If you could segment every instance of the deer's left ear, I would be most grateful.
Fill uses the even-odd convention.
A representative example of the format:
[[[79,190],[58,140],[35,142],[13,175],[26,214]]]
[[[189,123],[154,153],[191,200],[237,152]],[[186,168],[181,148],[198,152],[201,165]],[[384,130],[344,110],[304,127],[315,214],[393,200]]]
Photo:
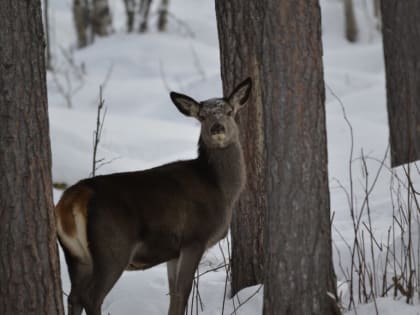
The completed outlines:
[[[250,95],[252,88],[252,81],[249,77],[246,79],[238,85],[230,95],[228,98],[228,102],[234,107],[236,111],[243,107],[246,103]]]
[[[171,91],[170,96],[173,102],[176,106],[180,112],[187,116],[197,117],[199,110],[199,103],[190,97],[186,95],[177,93],[176,92],[172,92]]]

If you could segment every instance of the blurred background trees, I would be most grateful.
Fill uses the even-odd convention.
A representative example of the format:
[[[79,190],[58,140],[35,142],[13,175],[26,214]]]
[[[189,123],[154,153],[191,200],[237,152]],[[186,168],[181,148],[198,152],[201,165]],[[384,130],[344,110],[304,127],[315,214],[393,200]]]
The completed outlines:
[[[108,0],[73,0],[73,12],[74,24],[76,29],[78,41],[78,48],[84,47],[93,42],[95,35],[100,36],[106,36],[112,32],[112,20]]]
[[[357,40],[358,30],[354,9],[354,5],[353,0],[344,0],[345,22],[345,31],[347,40],[351,42],[355,42]]]
[[[345,38],[350,42],[354,42],[358,41],[359,37],[359,23],[358,23],[355,11],[355,0],[341,0],[343,1],[345,29]],[[374,22],[375,27],[379,32],[381,29],[381,13],[380,4],[381,0],[364,0],[363,5],[365,16],[370,17],[372,11]]]
[[[77,35],[79,48],[85,47],[93,42],[95,36],[107,36],[113,32],[112,21],[112,13],[109,5],[108,0],[73,0],[73,13],[74,23]],[[146,32],[149,28],[149,19],[152,0],[120,0],[124,2],[126,14],[126,20],[127,32],[139,31],[140,32]],[[160,0],[158,11],[157,28],[161,32],[166,31],[168,20],[168,13],[169,0]]]

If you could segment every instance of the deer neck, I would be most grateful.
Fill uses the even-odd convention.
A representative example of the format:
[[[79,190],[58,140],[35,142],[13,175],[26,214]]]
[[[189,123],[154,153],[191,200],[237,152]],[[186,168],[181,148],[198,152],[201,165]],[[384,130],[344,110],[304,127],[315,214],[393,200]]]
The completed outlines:
[[[198,159],[208,172],[211,172],[211,176],[216,185],[220,188],[224,198],[227,202],[230,208],[238,198],[246,182],[246,173],[243,152],[239,139],[230,144],[224,148],[210,148],[204,144],[203,140],[200,137],[199,144],[199,150]]]

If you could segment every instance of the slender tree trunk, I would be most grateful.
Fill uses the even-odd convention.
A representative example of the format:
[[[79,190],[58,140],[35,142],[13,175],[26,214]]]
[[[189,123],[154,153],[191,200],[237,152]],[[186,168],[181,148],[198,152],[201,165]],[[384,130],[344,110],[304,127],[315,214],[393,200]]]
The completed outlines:
[[[135,0],[124,0],[125,7],[126,11],[127,31],[128,32],[132,32],[134,27],[135,9]]]
[[[357,23],[355,15],[354,8],[353,0],[344,0],[345,20],[345,25],[346,39],[350,42],[356,42],[357,40],[358,34],[358,30]]]
[[[91,41],[89,37],[88,31],[90,22],[89,13],[89,8],[87,0],[74,0],[73,5],[73,17],[77,35],[78,45],[79,48],[86,47]]]
[[[112,29],[112,22],[111,13],[109,7],[108,0],[92,0],[92,15],[91,19],[93,31],[94,35],[105,36],[111,33]]]
[[[261,84],[265,123],[265,139],[267,155],[267,208],[265,242],[266,266],[263,313],[269,315],[299,315],[308,314],[327,315],[340,312],[327,293],[336,294],[332,262],[326,131],[324,102],[325,102],[321,36],[321,14],[318,0],[262,0],[264,7],[262,31],[262,47],[260,59],[262,61]]]
[[[146,32],[148,28],[148,22],[151,0],[140,0],[139,14],[140,22],[139,28],[139,32]]]
[[[247,185],[234,212],[231,228],[232,246],[232,291],[233,295],[243,288],[263,282],[264,270],[263,232],[266,194],[265,171],[264,126],[263,107],[261,91],[261,84],[266,84],[265,80],[261,78],[260,73],[261,61],[259,53],[261,42],[261,12],[258,1],[225,0],[216,0],[216,11],[218,27],[223,88],[226,94],[232,90],[236,84],[249,76],[253,79],[253,88],[249,105],[241,111],[239,119],[240,130],[247,168]]]
[[[158,25],[157,23],[158,29],[161,32],[167,31],[166,30],[168,19],[168,12],[169,0],[161,0],[160,9],[159,7],[159,12]]]
[[[385,61],[388,116],[390,128],[391,158],[392,167],[420,159],[420,35],[420,1],[414,0],[396,1],[382,0],[382,12],[384,51]]]
[[[45,70],[45,56],[41,6],[40,1],[24,1],[6,0],[0,2],[0,170],[1,177],[0,187],[0,315],[36,315],[43,314],[50,315],[63,314],[62,297],[52,198],[51,166]]]

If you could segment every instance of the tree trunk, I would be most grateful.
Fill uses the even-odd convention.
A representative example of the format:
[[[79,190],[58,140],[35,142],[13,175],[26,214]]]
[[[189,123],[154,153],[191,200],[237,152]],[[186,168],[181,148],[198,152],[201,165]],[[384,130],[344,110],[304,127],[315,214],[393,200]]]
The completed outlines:
[[[73,5],[73,14],[74,22],[76,30],[78,43],[78,47],[81,48],[86,47],[91,41],[89,38],[88,31],[90,22],[89,13],[89,8],[87,0],[74,0]]]
[[[354,8],[353,0],[344,0],[345,20],[345,25],[346,39],[350,42],[356,42],[358,35],[358,30],[357,23],[355,15]]]
[[[229,0],[231,1],[217,0],[216,5],[216,12],[219,36],[222,80],[225,94],[230,92],[237,84],[249,76],[253,79],[253,89],[248,106],[240,112],[239,123],[247,170],[247,185],[234,212],[231,226],[232,248],[232,259],[231,263],[232,279],[232,294],[234,295],[243,288],[263,282],[264,272],[263,230],[266,207],[265,159],[264,138],[264,123],[261,84],[266,82],[260,78],[261,57],[259,53],[261,39],[259,35],[262,27],[261,22],[261,10],[257,1]]]
[[[159,7],[159,12],[158,25],[157,23],[158,29],[161,32],[167,31],[166,30],[168,18],[168,12],[169,0],[161,0],[160,9]]]
[[[108,2],[108,0],[92,0],[92,15],[91,20],[92,24],[93,32],[96,35],[102,36],[106,36],[111,33],[112,29],[112,20]]]
[[[420,159],[420,35],[420,1],[412,0],[399,1],[381,0],[384,49],[386,75],[387,103],[389,124],[390,128],[391,160],[392,167]]]
[[[126,11],[126,16],[127,32],[132,32],[134,27],[135,9],[135,0],[124,0],[125,7]]]
[[[63,314],[62,297],[53,208],[51,173],[51,159],[48,122],[44,43],[41,8],[40,1],[10,1],[0,1],[0,144],[0,223],[0,314],[7,315]]]
[[[261,78],[264,78],[261,88],[265,117],[265,138],[267,157],[267,210],[265,233],[266,272],[265,279],[263,313],[269,315],[298,315],[307,314],[328,315],[340,312],[327,293],[336,294],[332,261],[330,215],[327,158],[327,150],[324,101],[325,97],[322,56],[320,7],[318,0],[264,0],[264,11],[261,29],[261,40],[262,46],[260,59],[262,64]]]
[[[139,32],[146,32],[148,28],[148,22],[151,0],[140,0],[139,15],[140,23],[139,28]]]

